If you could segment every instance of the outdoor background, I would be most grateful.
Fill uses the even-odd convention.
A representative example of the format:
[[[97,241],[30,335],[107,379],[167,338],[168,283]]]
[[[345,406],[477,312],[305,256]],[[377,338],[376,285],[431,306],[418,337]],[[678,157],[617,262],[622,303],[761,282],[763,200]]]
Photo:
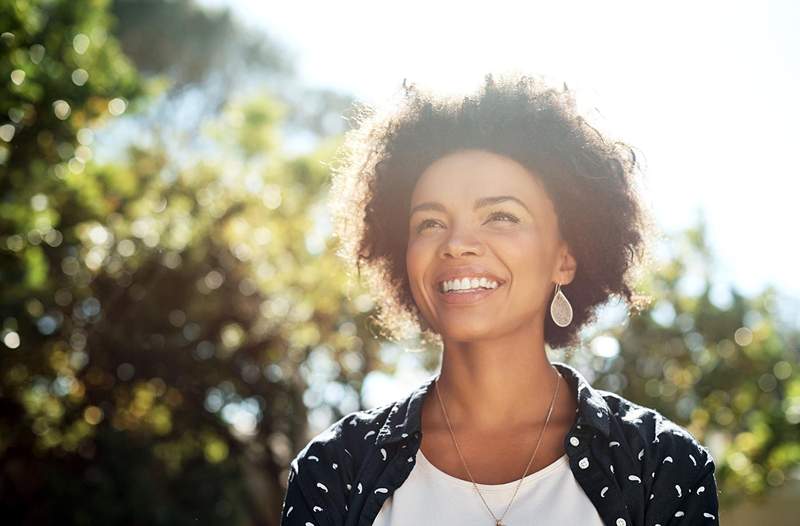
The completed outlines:
[[[438,354],[380,341],[375,335],[373,300],[337,259],[324,204],[333,156],[348,125],[353,102],[379,103],[398,94],[404,78],[446,92],[471,91],[489,74],[512,70],[544,75],[575,90],[591,121],[637,147],[645,162],[645,196],[664,232],[655,263],[640,284],[656,300],[644,315],[628,319],[620,304],[609,304],[572,356],[550,349],[550,358],[576,365],[594,385],[654,408],[685,427],[713,451],[724,524],[793,525],[800,500],[800,299],[796,148],[800,101],[800,9],[793,2],[672,2],[648,8],[648,2],[481,2],[333,2],[37,0],[1,0],[0,9],[0,503],[5,524],[277,525],[290,459],[313,435],[348,412],[388,402],[406,393],[436,368]]]

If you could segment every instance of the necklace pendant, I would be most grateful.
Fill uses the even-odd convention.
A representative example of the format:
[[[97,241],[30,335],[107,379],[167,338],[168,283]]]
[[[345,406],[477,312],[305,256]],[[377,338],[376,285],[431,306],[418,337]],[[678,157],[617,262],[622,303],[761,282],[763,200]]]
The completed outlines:
[[[496,525],[494,526],[506,526],[500,521],[502,520],[498,519],[496,521]]]

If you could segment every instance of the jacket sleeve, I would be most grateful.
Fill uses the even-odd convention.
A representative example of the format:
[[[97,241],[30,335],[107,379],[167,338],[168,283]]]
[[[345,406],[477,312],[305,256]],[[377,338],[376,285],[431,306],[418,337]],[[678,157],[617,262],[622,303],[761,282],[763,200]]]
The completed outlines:
[[[324,519],[321,520],[316,517],[313,510],[315,505],[310,503],[306,498],[301,487],[301,483],[298,478],[293,462],[289,472],[287,491],[283,503],[280,521],[280,526],[321,526],[331,524]]]
[[[281,514],[281,526],[341,526],[344,522],[347,511],[347,492],[345,488],[350,481],[352,469],[346,452],[342,425],[345,420],[340,420],[311,440],[293,459],[290,466],[287,489]]]
[[[645,514],[645,524],[657,526],[683,526],[690,525],[719,526],[717,485],[715,475],[715,463],[708,450],[697,442],[692,436],[685,432],[666,437],[662,433],[661,438],[670,443],[672,447],[667,448],[661,458],[650,493],[646,496],[648,503]]]

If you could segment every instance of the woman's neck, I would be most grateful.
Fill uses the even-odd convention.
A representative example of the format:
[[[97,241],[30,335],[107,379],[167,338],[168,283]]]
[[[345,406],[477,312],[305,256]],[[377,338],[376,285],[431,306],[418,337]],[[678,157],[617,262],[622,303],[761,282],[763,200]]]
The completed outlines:
[[[438,381],[438,389],[446,408],[448,418],[453,426],[478,432],[543,425],[558,381],[561,397],[568,392],[563,380],[557,376],[545,353],[543,336],[530,329],[499,339],[489,341],[457,342],[445,341],[441,370]],[[556,408],[568,400],[557,400]]]

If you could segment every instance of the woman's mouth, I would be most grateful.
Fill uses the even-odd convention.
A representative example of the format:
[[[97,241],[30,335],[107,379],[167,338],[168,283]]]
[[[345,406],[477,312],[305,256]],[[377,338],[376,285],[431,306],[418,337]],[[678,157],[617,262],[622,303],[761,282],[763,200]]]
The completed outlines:
[[[493,293],[503,284],[497,281],[484,277],[478,278],[476,277],[472,278],[467,277],[446,280],[438,284],[438,293],[445,303],[456,304],[469,304],[479,302]]]

